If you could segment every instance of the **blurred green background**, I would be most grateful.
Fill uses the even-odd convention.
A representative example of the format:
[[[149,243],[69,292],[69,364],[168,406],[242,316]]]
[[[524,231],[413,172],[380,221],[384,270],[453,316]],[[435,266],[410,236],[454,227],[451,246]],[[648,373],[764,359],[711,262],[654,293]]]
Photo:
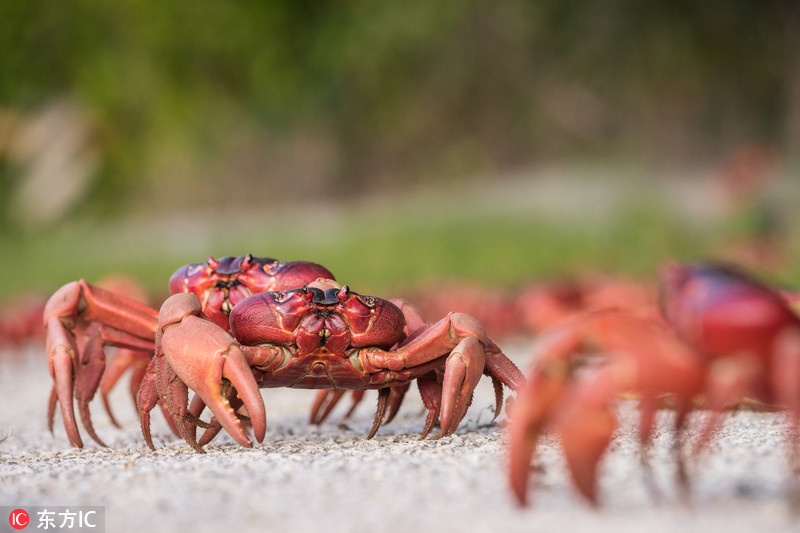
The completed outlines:
[[[319,261],[352,285],[376,291],[445,278],[471,279],[508,288],[539,278],[590,270],[621,270],[648,276],[663,259],[724,256],[740,241],[769,235],[781,260],[760,265],[788,283],[800,281],[792,235],[800,150],[800,8],[791,0],[636,1],[606,0],[275,1],[117,2],[0,0],[0,297],[31,290],[49,290],[78,277],[93,279],[110,272],[128,273],[157,290],[178,266],[213,255],[258,255]],[[756,182],[742,194],[730,193],[731,180]]]

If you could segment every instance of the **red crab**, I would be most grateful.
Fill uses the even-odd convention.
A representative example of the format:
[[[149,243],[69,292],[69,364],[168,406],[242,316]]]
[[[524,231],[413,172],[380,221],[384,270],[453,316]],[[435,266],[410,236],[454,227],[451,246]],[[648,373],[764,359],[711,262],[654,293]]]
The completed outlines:
[[[563,279],[536,283],[522,289],[515,302],[515,313],[524,329],[530,333],[539,334],[564,325],[578,317],[594,311],[609,310],[634,310],[655,302],[655,292],[638,282],[626,277],[593,274],[573,279]]]
[[[242,446],[252,445],[242,428],[237,411],[244,405],[257,440],[262,442],[266,430],[265,408],[258,388],[287,387],[317,389],[379,390],[379,406],[370,436],[378,429],[390,400],[391,390],[401,388],[416,379],[429,414],[422,435],[429,433],[438,416],[442,435],[452,434],[465,414],[482,373],[490,376],[495,386],[498,411],[502,404],[502,383],[516,391],[523,383],[523,375],[488,338],[478,320],[462,313],[451,313],[436,323],[424,326],[406,336],[406,319],[402,310],[390,301],[356,293],[330,279],[322,278],[294,289],[259,293],[239,303],[230,313],[230,333],[203,316],[202,307],[194,295],[178,294],[169,298],[160,309],[156,356],[138,394],[143,433],[150,447],[148,412],[164,397],[174,425],[187,442],[198,451],[222,427]],[[199,422],[198,417],[205,405],[215,414],[211,424]],[[194,436],[197,425],[208,428],[198,444]],[[190,408],[188,404],[189,387],[196,393]]]
[[[502,383],[515,390],[524,382],[521,373],[486,336],[477,320],[455,312],[433,325],[425,325],[407,304],[356,294],[337,284],[327,270],[312,263],[285,263],[250,256],[190,265],[178,270],[169,283],[174,295],[163,304],[161,312],[79,281],[64,286],[52,296],[45,311],[48,356],[55,386],[50,419],[57,399],[61,404],[67,432],[73,445],[82,446],[73,412],[72,396],[77,398],[85,429],[98,441],[87,412],[105,367],[103,343],[146,352],[153,349],[155,338],[156,356],[148,364],[137,398],[143,434],[150,448],[149,412],[160,403],[173,429],[199,451],[223,426],[240,444],[251,445],[238,420],[244,407],[260,442],[265,434],[264,406],[257,387],[379,389],[379,408],[370,436],[378,429],[388,405],[394,412],[407,386],[416,379],[429,413],[423,434],[428,433],[440,414],[442,434],[452,434],[463,417],[481,373],[489,374],[495,386],[498,411],[502,403]],[[206,404],[215,415],[209,424],[198,419]],[[199,442],[195,439],[195,426],[208,428]],[[188,387],[197,393],[188,407]]]
[[[661,279],[662,320],[654,313],[608,312],[591,314],[551,335],[544,341],[529,380],[516,401],[510,423],[509,465],[511,486],[519,504],[526,504],[530,462],[541,433],[550,429],[559,435],[574,484],[590,502],[597,504],[596,467],[617,426],[612,403],[620,393],[634,392],[641,402],[640,441],[644,447],[650,442],[656,409],[661,398],[670,396],[675,404],[678,451],[687,416],[697,398],[704,397],[704,406],[712,413],[702,430],[694,453],[704,447],[720,422],[721,413],[747,396],[788,411],[792,426],[792,445],[797,453],[800,410],[800,321],[781,294],[737,268],[716,264],[693,264],[666,266]],[[578,371],[578,353],[587,340],[608,356],[592,368]]]
[[[107,407],[106,395],[123,373],[129,369],[133,369],[132,390],[138,390],[152,356],[158,323],[158,311],[136,300],[128,290],[116,284],[111,291],[80,280],[64,285],[49,298],[44,310],[48,363],[54,383],[48,415],[51,432],[56,404],[60,403],[65,426],[70,442],[77,447],[82,447],[82,442],[74,415],[73,396],[77,402],[84,427],[93,439],[103,445],[93,428],[88,406],[99,386]],[[242,257],[209,258],[206,263],[194,263],[181,268],[171,277],[169,285],[171,293],[192,292],[202,302],[204,314],[216,323],[226,325],[228,312],[237,303],[254,293],[293,287],[312,281],[318,277],[331,277],[330,272],[322,266],[307,262],[285,262],[249,255]],[[108,345],[124,348],[107,366],[103,347]]]
[[[0,314],[0,349],[8,346],[17,347],[28,341],[37,340],[43,338],[43,331],[41,325],[41,320],[46,298],[38,295],[28,295],[10,300],[2,303],[3,310]]]

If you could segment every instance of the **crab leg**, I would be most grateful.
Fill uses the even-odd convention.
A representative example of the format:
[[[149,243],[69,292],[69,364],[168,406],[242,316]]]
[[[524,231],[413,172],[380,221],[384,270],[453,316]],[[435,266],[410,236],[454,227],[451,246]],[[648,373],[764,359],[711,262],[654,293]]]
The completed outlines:
[[[395,386],[390,388],[389,408],[385,418],[382,423],[384,425],[389,424],[397,414],[407,391],[410,387],[409,382],[408,384]],[[349,414],[345,416],[349,416]]]
[[[44,317],[46,326],[50,317],[56,316],[66,324],[74,325],[76,319],[88,322],[94,321],[102,323],[142,339],[152,340],[157,326],[157,311],[132,299],[121,296],[96,286],[90,285],[84,279],[64,285],[52,295],[45,306]]]
[[[379,394],[377,409],[373,420],[373,424],[366,438],[369,439],[373,438],[377,431],[381,426],[389,423],[396,415],[404,397],[410,385],[408,384],[398,386],[382,388],[378,390]]]
[[[551,334],[545,341],[527,385],[521,390],[512,415],[510,427],[509,470],[512,489],[520,504],[526,504],[530,462],[542,432],[552,427],[560,436],[572,477],[581,494],[592,503],[596,504],[596,466],[609,442],[617,423],[611,410],[611,403],[618,394],[634,391],[642,395],[640,427],[640,441],[643,447],[651,441],[652,423],[659,395],[672,395],[679,405],[678,430],[682,429],[684,410],[690,399],[702,389],[703,377],[696,352],[670,335],[666,329],[654,323],[615,312],[593,314],[585,320]],[[610,359],[594,372],[580,376],[575,372],[577,353],[586,340],[592,340],[608,353]]]
[[[776,344],[772,379],[776,397],[779,403],[787,406],[790,423],[789,443],[790,449],[790,463],[792,470],[792,478],[789,485],[789,501],[790,509],[796,516],[800,511],[800,388],[798,384],[800,380],[800,332],[796,329],[791,329],[780,336]]]
[[[418,376],[429,372],[438,366],[437,361],[444,358],[444,374],[441,399],[441,436],[452,434],[463,417],[471,401],[473,391],[486,367],[486,348],[497,348],[488,338],[479,322],[471,316],[460,313],[450,313],[444,318],[421,332],[396,350],[388,351],[377,349],[361,350],[360,363],[366,371],[376,374],[376,380],[393,378],[404,372]],[[491,358],[493,362],[490,373],[515,390],[525,381],[519,370],[498,350]]]
[[[106,366],[99,385],[103,405],[113,425],[117,427],[121,427],[114,416],[107,398],[116,384],[126,371],[132,369],[129,389],[133,399],[134,407],[136,407],[136,399],[138,391],[143,379],[148,365],[152,357],[152,348],[147,352],[125,348],[121,348]]]
[[[436,371],[432,371],[419,377],[417,380],[418,387],[423,403],[428,411],[424,427],[419,440],[425,439],[428,435],[437,421],[441,409],[442,387],[441,382]]]
[[[385,416],[390,397],[391,392],[390,388],[379,389],[379,395],[377,408],[372,427],[371,428],[366,438],[371,439],[375,435],[381,424]]]
[[[144,376],[138,392],[136,402],[139,413],[141,430],[146,443],[151,450],[155,450],[151,434],[150,412],[158,403],[159,399],[156,382],[157,371],[156,366],[158,360],[154,357],[150,362]],[[168,421],[171,418],[167,417]]]
[[[93,396],[97,388],[105,366],[105,357],[102,353],[102,344],[121,346],[136,349],[151,349],[157,323],[156,311],[134,300],[120,296],[80,280],[63,286],[51,296],[44,309],[44,323],[47,331],[46,348],[50,372],[54,381],[55,399],[60,403],[66,431],[71,444],[79,448],[83,445],[74,415],[73,394],[77,395],[88,431],[98,442],[87,416],[88,410],[86,404]],[[90,331],[76,339],[75,330],[78,325],[96,322],[106,326],[97,331]],[[94,338],[88,355],[80,353],[86,351],[90,336]],[[52,428],[52,419],[48,423]]]
[[[138,354],[149,361],[149,355],[138,350],[145,349],[152,353],[152,347],[140,348],[147,345],[144,340],[133,337],[107,327],[93,321],[78,340],[71,337],[69,331],[58,331],[61,327],[60,323],[54,323],[50,330],[58,333],[47,337],[48,347],[48,354],[51,358],[51,375],[55,381],[48,411],[48,428],[52,431],[56,404],[61,403],[66,428],[71,426],[70,420],[74,420],[74,415],[70,415],[73,391],[80,408],[83,425],[97,443],[106,446],[97,436],[92,426],[88,405],[108,374],[106,370],[106,357],[103,349],[105,345],[130,347],[120,351]],[[110,368],[125,370],[132,365],[122,358],[118,364],[116,356],[112,361]],[[134,399],[141,379],[136,376],[142,372],[136,369],[131,384]],[[118,425],[108,405],[106,389],[102,395],[104,404],[113,424]],[[80,447],[80,435],[76,441],[74,432],[69,441],[74,445]],[[66,365],[65,353],[70,354],[71,365]],[[115,379],[107,387],[113,386]]]
[[[310,424],[317,425],[322,424],[327,418],[343,396],[345,392],[345,389],[323,389],[318,392],[312,405],[309,421]],[[357,391],[362,393],[358,400],[353,400],[352,409],[355,409],[363,396],[363,391]]]
[[[800,380],[800,329],[792,328],[784,331],[776,341],[775,354],[771,378],[777,402],[786,406],[792,418],[792,422],[796,427],[800,420]]]
[[[312,405],[309,421],[310,424],[318,425],[324,422],[345,394],[345,389],[323,389],[318,392]],[[381,425],[389,424],[399,411],[403,399],[410,385],[408,384],[391,387],[391,392],[389,408],[388,412]],[[351,395],[352,403],[343,417],[344,421],[350,418],[363,399],[365,392],[364,390],[354,390]]]

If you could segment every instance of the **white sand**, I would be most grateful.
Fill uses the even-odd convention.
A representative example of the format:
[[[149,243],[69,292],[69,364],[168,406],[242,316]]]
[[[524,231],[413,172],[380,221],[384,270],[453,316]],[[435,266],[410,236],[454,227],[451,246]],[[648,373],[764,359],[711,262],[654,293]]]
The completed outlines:
[[[113,428],[98,403],[93,409],[96,428],[111,448],[96,447],[84,433],[87,448],[79,450],[70,447],[58,417],[55,438],[46,431],[45,414],[50,382],[41,349],[30,349],[27,357],[0,351],[0,434],[12,432],[0,446],[0,505],[105,505],[106,531],[117,533],[152,531],[305,531],[312,532],[521,531],[578,533],[583,531],[648,532],[670,531],[713,533],[800,531],[800,520],[792,520],[787,511],[788,462],[785,449],[786,431],[781,414],[740,413],[730,417],[705,460],[691,466],[694,486],[691,509],[675,494],[669,432],[661,429],[651,452],[654,480],[663,495],[659,504],[646,490],[634,434],[632,406],[622,407],[623,426],[602,466],[601,493],[605,505],[599,512],[588,507],[571,488],[558,448],[550,439],[540,450],[532,508],[521,510],[513,504],[505,478],[502,428],[490,424],[493,391],[484,383],[457,434],[440,440],[417,440],[425,418],[420,413],[421,405],[413,387],[398,418],[369,441],[363,439],[372,422],[374,392],[345,427],[339,424],[341,415],[320,427],[308,427],[306,419],[313,391],[269,390],[264,392],[269,420],[266,443],[245,450],[226,436],[220,435],[201,456],[172,436],[159,416],[155,416],[156,453],[145,448],[130,398],[121,386],[112,399],[125,430]],[[514,342],[505,350],[525,368],[526,350]]]

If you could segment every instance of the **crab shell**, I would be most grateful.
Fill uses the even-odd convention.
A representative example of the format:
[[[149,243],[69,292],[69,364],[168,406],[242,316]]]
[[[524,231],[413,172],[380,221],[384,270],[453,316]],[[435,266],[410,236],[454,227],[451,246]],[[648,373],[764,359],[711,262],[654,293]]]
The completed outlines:
[[[169,286],[170,294],[185,293],[192,293],[197,296],[207,317],[225,330],[229,329],[228,314],[237,304],[251,295],[267,291],[282,290],[298,287],[320,277],[333,279],[333,275],[327,269],[316,263],[304,261],[284,262],[269,258],[254,257],[249,254],[243,257],[224,257],[218,260],[209,257],[206,263],[192,263],[180,268],[170,277]]]
[[[388,300],[356,293],[330,279],[321,278],[303,287],[289,290],[265,292],[252,296],[239,303],[231,312],[230,319],[231,332],[238,341],[246,345],[272,344],[297,347],[297,355],[303,355],[322,350],[344,357],[347,349],[371,346],[389,349],[403,339],[404,316],[401,310]]]
[[[778,292],[731,266],[719,264],[699,264],[677,265],[671,264],[664,267],[661,283],[661,304],[664,315],[680,337],[709,357],[716,358],[745,353],[757,358],[763,365],[769,366],[775,345],[781,331],[798,325],[798,318]]]

